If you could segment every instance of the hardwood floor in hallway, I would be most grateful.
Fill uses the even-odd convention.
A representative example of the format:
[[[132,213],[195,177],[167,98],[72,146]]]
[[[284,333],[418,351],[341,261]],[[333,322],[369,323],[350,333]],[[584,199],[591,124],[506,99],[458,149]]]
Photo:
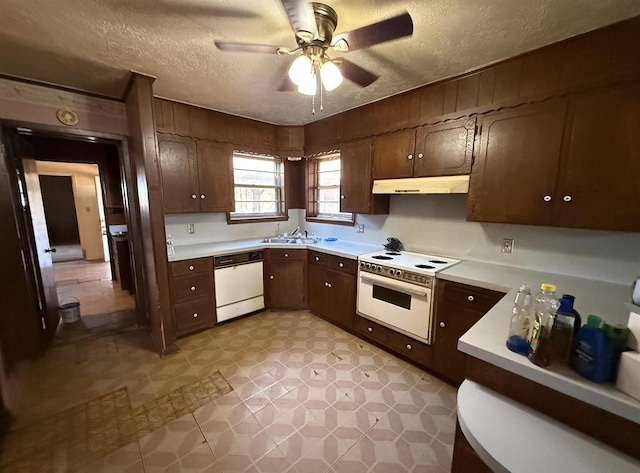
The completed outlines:
[[[54,263],[55,278],[59,303],[69,302],[76,298],[80,303],[81,316],[118,312],[135,307],[135,297],[127,291],[121,289],[119,282],[111,279],[110,263],[106,262],[76,261]]]

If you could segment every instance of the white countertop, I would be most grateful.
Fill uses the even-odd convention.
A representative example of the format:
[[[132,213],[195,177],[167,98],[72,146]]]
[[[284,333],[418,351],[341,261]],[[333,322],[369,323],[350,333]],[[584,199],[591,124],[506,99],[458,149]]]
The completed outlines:
[[[600,473],[605,472],[628,473],[637,473],[640,469],[639,461],[572,428],[474,382],[465,380],[458,390],[457,401],[458,421],[462,431],[477,454],[494,472],[515,473],[561,472],[566,473]]]
[[[382,245],[374,245],[338,239],[337,241],[329,242],[322,240],[316,244],[285,244],[264,243],[263,238],[257,239],[252,239],[207,243],[174,246],[174,255],[169,256],[170,262],[196,258],[226,255],[241,252],[262,250],[268,248],[309,249],[352,259],[356,259],[360,255],[377,251],[382,249]]]
[[[624,303],[630,301],[630,286],[562,275],[550,274],[505,266],[469,261],[464,261],[439,273],[437,278],[497,290],[504,291],[508,294],[458,340],[458,350],[511,372],[640,424],[640,402],[616,389],[612,383],[596,384],[584,378],[566,366],[553,365],[546,369],[536,366],[525,357],[512,352],[506,348],[511,311],[517,290],[521,284],[528,284],[536,294],[541,282],[556,283],[558,296],[568,292],[576,297],[576,309],[580,312],[584,323],[588,314],[597,314],[610,323],[626,323],[630,311]]]

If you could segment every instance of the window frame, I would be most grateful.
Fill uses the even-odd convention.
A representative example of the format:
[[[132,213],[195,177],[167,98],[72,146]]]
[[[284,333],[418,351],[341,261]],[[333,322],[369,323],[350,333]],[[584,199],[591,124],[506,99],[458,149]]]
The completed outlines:
[[[232,157],[233,179],[233,193],[234,209],[236,205],[235,191],[236,187],[245,187],[274,188],[279,199],[276,200],[276,204],[277,214],[238,214],[234,215],[235,212],[226,212],[226,219],[228,224],[254,223],[259,222],[282,221],[288,220],[285,190],[285,178],[284,160],[276,156],[265,154],[234,150]],[[276,167],[276,173],[278,181],[278,186],[259,186],[237,185],[235,179],[235,164],[233,160],[236,157],[240,157],[252,159],[262,159],[275,161]]]
[[[342,187],[342,163],[339,149],[334,151],[323,153],[308,160],[307,163],[307,192],[306,201],[307,205],[306,214],[306,221],[310,222],[352,226],[355,225],[356,214],[349,212],[341,212],[349,215],[349,218],[341,218],[319,213],[318,193],[320,188],[336,187],[334,186],[320,186],[318,175],[320,164],[321,162],[334,159],[340,160],[340,176],[339,195],[341,195]],[[341,207],[340,198],[338,202]]]

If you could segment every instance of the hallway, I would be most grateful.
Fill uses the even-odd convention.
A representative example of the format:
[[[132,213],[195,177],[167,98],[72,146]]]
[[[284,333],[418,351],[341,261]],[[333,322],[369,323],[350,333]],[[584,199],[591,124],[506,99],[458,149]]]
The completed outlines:
[[[415,472],[446,473],[450,469],[455,423],[455,388],[319,318],[306,311],[265,311],[181,339],[181,352],[161,358],[152,351],[148,334],[136,328],[85,341],[53,347],[44,357],[33,364],[20,402],[15,412],[17,418],[0,458],[0,472],[117,472],[140,473],[170,472],[279,473]]]

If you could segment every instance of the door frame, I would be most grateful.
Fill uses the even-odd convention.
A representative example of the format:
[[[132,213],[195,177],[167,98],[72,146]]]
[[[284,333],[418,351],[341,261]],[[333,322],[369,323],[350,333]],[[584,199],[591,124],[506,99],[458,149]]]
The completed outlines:
[[[115,145],[118,151],[124,209],[132,248],[132,252],[135,292],[137,325],[147,327],[149,323],[146,308],[146,291],[142,269],[142,261],[143,255],[142,251],[139,212],[134,195],[132,199],[132,193],[136,188],[134,184],[138,177],[131,174],[133,169],[129,149],[129,141],[127,136],[94,131],[11,120],[0,119],[0,126],[6,129],[14,129],[25,135],[36,135],[60,139],[77,140],[89,142],[97,142]]]

